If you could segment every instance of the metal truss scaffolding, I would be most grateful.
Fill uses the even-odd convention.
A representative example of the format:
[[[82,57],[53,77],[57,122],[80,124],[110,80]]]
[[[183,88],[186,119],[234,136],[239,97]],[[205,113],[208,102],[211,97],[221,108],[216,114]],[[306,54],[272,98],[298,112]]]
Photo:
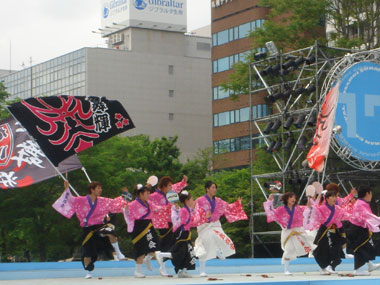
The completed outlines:
[[[252,257],[254,257],[255,238],[261,243],[259,236],[266,233],[254,232],[254,218],[263,214],[255,213],[253,188],[256,183],[266,199],[268,193],[263,181],[281,181],[283,193],[291,186],[289,182],[296,179],[302,187],[300,201],[303,195],[305,187],[312,182],[317,180],[322,183],[330,181],[339,182],[343,190],[347,191],[350,186],[350,177],[362,178],[360,170],[352,169],[341,171],[341,169],[332,169],[322,176],[308,167],[305,160],[308,150],[310,149],[319,110],[324,98],[324,82],[331,70],[346,54],[356,52],[351,50],[325,47],[320,45],[316,42],[313,46],[285,53],[280,53],[266,57],[265,59],[257,60],[249,64],[250,108],[250,158],[251,180],[251,206],[250,229]],[[267,152],[271,154],[278,171],[269,173],[253,173],[254,153],[253,147],[258,141],[266,146]],[[253,96],[265,93],[267,103],[272,104],[273,110],[272,114],[264,117],[253,118]],[[379,179],[377,174],[371,178]],[[339,150],[335,151],[339,158]]]

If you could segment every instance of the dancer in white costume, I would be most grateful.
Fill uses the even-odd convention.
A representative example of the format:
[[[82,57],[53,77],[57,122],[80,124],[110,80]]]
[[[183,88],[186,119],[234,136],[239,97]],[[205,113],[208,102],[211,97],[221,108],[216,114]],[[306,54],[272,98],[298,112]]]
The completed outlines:
[[[313,237],[308,235],[303,228],[303,212],[307,206],[298,206],[296,203],[297,199],[295,194],[291,192],[285,192],[282,198],[284,205],[274,209],[273,204],[273,196],[270,194],[268,201],[264,202],[264,207],[267,217],[267,222],[277,221],[282,227],[281,238],[281,246],[283,250],[282,264],[284,264],[284,271],[285,275],[291,275],[289,268],[290,261],[295,259],[299,256],[307,254],[316,247],[313,243]]]
[[[206,269],[206,261],[217,257],[222,260],[231,255],[235,254],[235,248],[233,243],[229,237],[224,233],[219,220],[222,215],[225,215],[228,222],[232,222],[240,220],[244,220],[249,219],[242,208],[241,197],[234,203],[230,204],[215,196],[217,192],[217,185],[211,181],[207,181],[205,185],[206,194],[196,200],[197,206],[198,208],[202,208],[206,213],[211,212],[211,216],[207,223],[197,227],[198,237],[195,242],[194,252],[199,259],[200,265],[200,275],[203,277],[207,276]]]

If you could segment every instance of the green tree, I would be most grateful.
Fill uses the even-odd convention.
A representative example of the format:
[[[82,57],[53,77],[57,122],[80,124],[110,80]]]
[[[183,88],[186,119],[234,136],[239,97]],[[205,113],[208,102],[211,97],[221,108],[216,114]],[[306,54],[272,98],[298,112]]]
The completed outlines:
[[[191,189],[202,183],[205,177],[212,175],[212,167],[214,159],[213,147],[202,150],[200,150],[194,158],[190,159],[189,158],[182,168],[182,172],[189,177],[189,184],[188,188]]]
[[[6,91],[6,87],[4,85],[2,81],[0,81],[0,119],[2,119],[8,117],[9,115],[8,111],[4,108],[5,103],[6,105],[6,100],[7,100],[10,94]]]
[[[251,36],[255,47],[263,47],[267,41],[274,41],[277,47],[283,50],[287,49],[294,50],[313,45],[316,39],[320,42],[326,42],[325,34],[324,30],[327,1],[323,0],[262,0],[260,5],[271,8],[268,16],[268,20],[264,22],[263,27],[253,32]]]
[[[148,148],[147,160],[147,164],[144,166],[145,170],[159,177],[164,175],[168,175],[174,178],[179,179],[181,175],[181,164],[179,161],[179,157],[180,153],[179,149],[176,145],[178,138],[176,135],[175,137],[171,138],[162,137],[161,139],[154,139]]]
[[[293,50],[302,48],[313,45],[316,39],[321,43],[326,43],[326,38],[324,28],[327,0],[260,0],[260,6],[266,7],[270,7],[270,11],[266,20],[261,28],[257,29],[250,34],[253,50],[264,47],[266,42],[273,41],[279,50]],[[232,90],[234,94],[231,99],[237,99],[239,94],[245,94],[249,93],[249,63],[255,61],[253,52],[242,61],[233,66],[234,71],[222,85],[225,90]]]
[[[327,12],[329,16],[327,19],[329,24],[335,29],[328,36],[334,42],[336,46],[347,48],[364,48],[368,50],[379,46],[380,32],[380,6],[378,0],[333,0],[328,2]]]

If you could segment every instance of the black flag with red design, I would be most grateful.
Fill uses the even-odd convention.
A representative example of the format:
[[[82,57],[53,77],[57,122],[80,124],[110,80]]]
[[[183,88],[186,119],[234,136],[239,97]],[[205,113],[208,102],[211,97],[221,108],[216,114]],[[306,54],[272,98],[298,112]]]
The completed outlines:
[[[55,166],[68,157],[93,146],[98,143],[120,133],[135,127],[129,115],[120,103],[115,100],[108,100],[104,97],[59,95],[61,96],[55,96],[35,98],[30,98],[11,105],[7,108],[37,142],[43,151]]]

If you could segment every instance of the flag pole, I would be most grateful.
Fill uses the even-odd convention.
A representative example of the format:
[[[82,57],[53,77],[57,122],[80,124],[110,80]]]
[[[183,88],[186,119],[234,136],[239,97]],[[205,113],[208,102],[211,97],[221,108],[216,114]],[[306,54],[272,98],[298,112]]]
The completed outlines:
[[[83,171],[87,178],[90,183],[92,182],[86,171],[85,167],[82,166],[81,170]]]
[[[55,168],[59,175],[64,181],[68,181],[58,169],[52,164],[54,168]],[[69,187],[78,197],[80,196],[74,188],[70,183],[69,181]]]
[[[47,160],[59,175],[65,182],[67,180],[59,170],[51,161],[42,150],[40,147],[42,153],[44,153]],[[7,106],[1,105],[7,109],[7,110],[16,121],[20,123],[21,127],[22,126],[21,122],[18,121],[9,110]],[[80,196],[71,184],[69,182],[69,186],[72,191],[78,196]],[[25,130],[33,141],[33,142],[39,146],[37,142],[35,141],[34,137],[29,134],[25,128],[24,128]]]

